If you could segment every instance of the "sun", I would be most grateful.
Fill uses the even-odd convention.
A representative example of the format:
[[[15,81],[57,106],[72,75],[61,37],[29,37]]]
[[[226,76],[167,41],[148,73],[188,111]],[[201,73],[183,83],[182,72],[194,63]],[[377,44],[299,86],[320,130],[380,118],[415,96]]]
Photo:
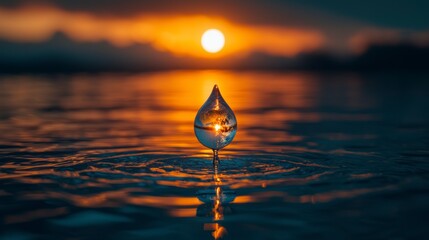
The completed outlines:
[[[207,29],[203,34],[201,38],[201,44],[204,50],[210,53],[216,53],[222,50],[224,46],[225,42],[225,38],[223,34],[220,30],[216,29]]]

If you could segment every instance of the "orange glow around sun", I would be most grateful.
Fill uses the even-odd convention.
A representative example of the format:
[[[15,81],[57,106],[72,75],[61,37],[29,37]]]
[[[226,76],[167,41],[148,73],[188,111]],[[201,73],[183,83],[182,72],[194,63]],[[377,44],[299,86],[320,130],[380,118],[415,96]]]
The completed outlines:
[[[85,42],[108,41],[112,44],[121,47],[136,44],[148,44],[158,51],[169,52],[175,55],[190,56],[201,58],[223,57],[234,54],[248,54],[252,52],[259,52],[282,56],[293,56],[301,52],[320,48],[324,42],[324,36],[319,31],[284,27],[243,25],[230,22],[224,19],[198,15],[183,15],[167,16],[149,15],[117,18],[97,15],[84,12],[71,12],[49,6],[42,7],[29,6],[14,9],[0,8],[0,38],[25,42],[46,41],[56,32],[62,32],[75,41]],[[221,29],[220,34],[211,32],[206,39],[202,34],[209,29]],[[228,37],[226,45],[223,35]]]

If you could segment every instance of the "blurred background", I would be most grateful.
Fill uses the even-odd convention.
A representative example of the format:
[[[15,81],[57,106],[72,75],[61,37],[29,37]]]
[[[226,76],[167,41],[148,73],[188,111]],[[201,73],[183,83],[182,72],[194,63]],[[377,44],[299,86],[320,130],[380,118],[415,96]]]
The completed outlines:
[[[328,0],[323,2],[314,0],[260,1],[192,1],[181,2],[164,0],[154,1],[131,0],[126,2],[97,0],[86,2],[67,0],[44,0],[40,1],[18,0],[2,0],[0,4],[0,72],[57,72],[136,71],[189,68],[194,69],[214,68],[223,69],[277,69],[346,70],[427,69],[429,64],[429,20],[427,14],[429,3],[423,0],[406,1],[402,0],[350,1]],[[219,28],[225,35],[225,47],[219,53],[213,54],[204,51],[200,43],[200,36],[209,28]]]

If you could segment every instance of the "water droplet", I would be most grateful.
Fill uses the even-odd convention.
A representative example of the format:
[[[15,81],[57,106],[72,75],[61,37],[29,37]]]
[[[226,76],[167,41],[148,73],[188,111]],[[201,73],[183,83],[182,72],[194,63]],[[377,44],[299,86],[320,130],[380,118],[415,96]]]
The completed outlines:
[[[211,149],[216,150],[222,149],[230,143],[235,136],[237,129],[237,122],[233,112],[221,95],[221,94],[217,85],[215,85],[210,96],[199,110],[195,118],[194,127],[195,135],[201,144]]]

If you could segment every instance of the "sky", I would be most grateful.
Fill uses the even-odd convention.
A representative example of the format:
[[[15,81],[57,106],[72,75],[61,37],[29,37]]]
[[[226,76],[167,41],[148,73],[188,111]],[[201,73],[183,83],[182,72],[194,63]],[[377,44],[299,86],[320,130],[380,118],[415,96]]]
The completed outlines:
[[[68,0],[42,1],[2,0],[0,4],[0,41],[9,43],[0,47],[12,49],[11,43],[42,49],[37,44],[52,44],[58,34],[69,40],[68,45],[76,44],[73,48],[78,52],[81,44],[108,44],[119,52],[140,45],[151,50],[142,52],[145,56],[159,57],[169,55],[173,58],[182,57],[189,59],[208,61],[215,59],[240,59],[259,54],[277,57],[292,58],[304,53],[322,51],[338,56],[361,54],[374,44],[396,44],[404,42],[423,47],[429,47],[429,17],[426,12],[429,7],[429,1],[403,0],[346,1],[332,0],[318,1],[314,0],[240,1],[235,0],[199,1],[192,0],[184,1],[173,1],[161,0],[153,1],[131,0],[127,1],[107,0],[77,1]],[[217,28],[225,34],[225,47],[216,54],[208,53],[201,47],[200,40],[202,33],[209,28]]]

